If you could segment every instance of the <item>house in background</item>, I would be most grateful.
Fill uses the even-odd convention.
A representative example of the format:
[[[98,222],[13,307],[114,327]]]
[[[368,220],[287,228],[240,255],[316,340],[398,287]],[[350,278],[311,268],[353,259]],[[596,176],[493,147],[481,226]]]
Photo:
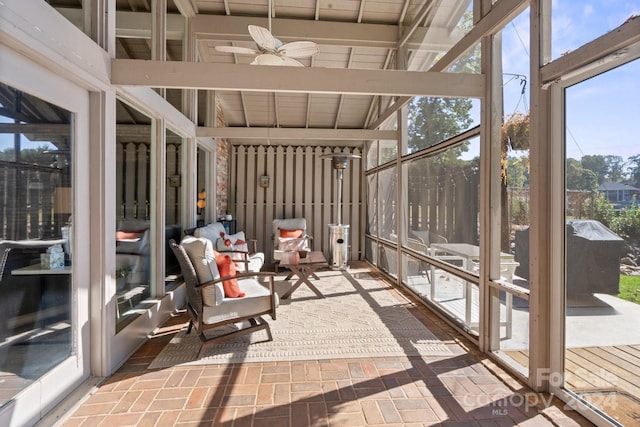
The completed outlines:
[[[604,194],[608,202],[613,203],[616,209],[631,205],[634,196],[640,195],[640,189],[626,184],[615,182],[605,182],[598,186],[598,191]]]

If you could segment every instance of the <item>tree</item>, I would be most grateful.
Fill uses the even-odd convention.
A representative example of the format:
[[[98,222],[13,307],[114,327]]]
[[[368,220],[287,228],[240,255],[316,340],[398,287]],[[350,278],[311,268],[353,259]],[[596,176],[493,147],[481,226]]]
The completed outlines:
[[[408,105],[408,143],[410,152],[431,146],[450,138],[469,128],[473,122],[470,113],[473,103],[471,99],[451,98],[416,97]],[[480,46],[478,45],[463,56],[450,67],[448,71],[455,73],[480,73]],[[458,27],[465,32],[473,28],[473,14],[466,11]],[[468,144],[462,144],[459,150],[452,150],[452,157],[458,157],[462,152],[467,151]]]
[[[528,157],[524,156],[519,157],[509,157],[507,161],[507,168],[509,172],[508,177],[508,187],[513,188],[523,188],[529,186],[529,174]]]
[[[581,163],[583,168],[593,171],[596,174],[598,185],[602,184],[605,180],[607,176],[608,172],[608,167],[607,162],[604,156],[600,155],[586,155],[581,158]]]
[[[473,121],[469,114],[472,107],[472,101],[468,99],[421,97],[414,99],[408,106],[408,117],[409,121],[408,130],[409,139],[408,143],[410,151],[414,151],[434,145],[456,135],[470,126]]]
[[[20,151],[20,159],[21,163],[33,164],[37,164],[46,166],[51,165],[54,159],[51,154],[46,152],[52,149],[46,145],[41,145],[35,148],[22,148]],[[15,162],[16,160],[15,148],[11,147],[0,151],[0,160]]]
[[[625,162],[621,156],[607,155],[605,158],[605,164],[607,165],[607,169],[606,178],[611,182],[621,182],[625,178],[624,169]]]
[[[582,173],[584,170],[580,161],[572,158],[567,158],[565,167],[566,173],[566,185],[567,189],[576,190],[581,189],[581,185]]]
[[[568,190],[596,191],[598,184],[598,179],[596,174],[592,171],[583,167],[581,162],[572,158],[568,158],[566,162],[566,186]]]
[[[631,180],[632,181],[632,185],[636,187],[640,187],[640,154],[628,157],[628,169]]]

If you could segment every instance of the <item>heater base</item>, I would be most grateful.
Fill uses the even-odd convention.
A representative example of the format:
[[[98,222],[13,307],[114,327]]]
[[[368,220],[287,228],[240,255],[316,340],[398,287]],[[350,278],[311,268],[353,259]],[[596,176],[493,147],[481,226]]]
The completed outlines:
[[[329,264],[331,269],[338,270],[344,270],[348,268],[349,229],[350,225],[338,224],[329,224],[329,246],[330,255]]]

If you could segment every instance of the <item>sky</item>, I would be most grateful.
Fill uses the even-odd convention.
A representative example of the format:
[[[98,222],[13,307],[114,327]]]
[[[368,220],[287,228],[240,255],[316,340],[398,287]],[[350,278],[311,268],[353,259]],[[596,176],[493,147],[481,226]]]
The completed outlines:
[[[640,135],[637,130],[640,117],[640,59],[635,61],[567,89],[566,94],[567,157],[579,159],[584,155],[617,155],[626,160],[629,156],[640,154]],[[556,59],[565,52],[575,50],[590,41],[615,29],[633,15],[640,15],[640,0],[602,0],[598,1],[552,0],[552,58]],[[527,9],[503,30],[503,60],[505,104],[505,115],[527,111],[530,106],[530,94],[521,95],[520,79],[507,74],[522,74],[529,82],[529,13]]]

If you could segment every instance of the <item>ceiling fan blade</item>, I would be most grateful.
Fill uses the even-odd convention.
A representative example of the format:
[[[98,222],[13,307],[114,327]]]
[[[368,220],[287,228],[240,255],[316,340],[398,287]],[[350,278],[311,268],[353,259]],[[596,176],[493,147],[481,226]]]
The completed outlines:
[[[248,25],[248,29],[251,36],[254,40],[260,49],[266,51],[275,51],[277,44],[276,40],[273,36],[269,30],[263,27],[252,25]]]
[[[300,67],[304,67],[304,64],[297,60],[286,56],[283,56],[281,57],[284,63],[283,65],[290,66]]]
[[[277,52],[290,58],[304,58],[312,56],[317,53],[318,53],[319,49],[316,43],[308,41],[297,41],[295,42],[286,43],[279,48],[278,47]]]
[[[221,52],[229,53],[242,54],[249,54],[253,55],[258,53],[259,52],[254,49],[246,48],[245,47],[233,46],[215,46],[215,50]]]

